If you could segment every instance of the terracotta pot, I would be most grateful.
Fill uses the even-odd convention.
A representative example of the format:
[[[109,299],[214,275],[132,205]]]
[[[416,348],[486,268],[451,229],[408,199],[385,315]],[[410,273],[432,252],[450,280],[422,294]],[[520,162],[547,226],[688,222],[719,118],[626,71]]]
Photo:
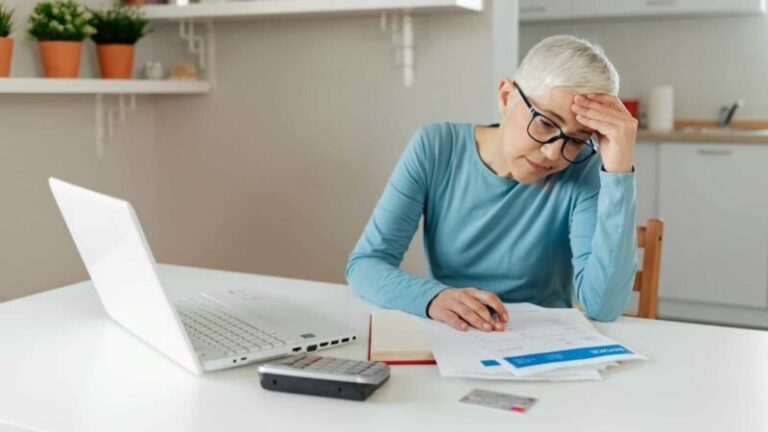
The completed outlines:
[[[74,41],[40,41],[39,45],[43,66],[45,76],[49,78],[77,78],[79,74],[79,70],[82,47],[82,42]]]
[[[2,37],[0,40],[0,77],[8,77],[10,73],[11,64],[13,48],[13,39],[6,37]]]
[[[134,45],[124,44],[103,44],[97,46],[97,51],[102,77],[108,79],[130,79],[132,75],[134,55]]]

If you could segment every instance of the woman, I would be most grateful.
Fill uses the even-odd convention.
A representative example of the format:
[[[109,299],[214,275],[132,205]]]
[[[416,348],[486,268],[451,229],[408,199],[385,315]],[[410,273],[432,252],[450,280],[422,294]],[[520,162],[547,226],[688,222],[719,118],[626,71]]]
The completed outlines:
[[[457,329],[503,330],[508,318],[501,302],[529,302],[547,307],[572,307],[572,290],[589,317],[601,321],[615,320],[627,306],[636,269],[634,147],[637,123],[617,98],[619,75],[599,47],[572,36],[552,36],[533,47],[522,62],[514,80],[502,80],[497,94],[502,123],[495,127],[454,124],[427,125],[415,134],[397,165],[357,245],[350,255],[346,273],[349,284],[362,297],[379,305],[446,322]],[[430,275],[424,279],[398,269],[423,213],[424,217],[424,241]]]

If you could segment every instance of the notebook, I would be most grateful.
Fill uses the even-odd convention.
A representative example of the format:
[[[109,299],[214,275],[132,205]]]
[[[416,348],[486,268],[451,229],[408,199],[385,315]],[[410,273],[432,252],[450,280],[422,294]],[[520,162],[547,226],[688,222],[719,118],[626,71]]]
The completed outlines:
[[[418,364],[436,364],[431,349],[427,342],[418,318],[398,310],[376,310],[371,314],[369,326],[368,360],[381,361],[391,365]]]

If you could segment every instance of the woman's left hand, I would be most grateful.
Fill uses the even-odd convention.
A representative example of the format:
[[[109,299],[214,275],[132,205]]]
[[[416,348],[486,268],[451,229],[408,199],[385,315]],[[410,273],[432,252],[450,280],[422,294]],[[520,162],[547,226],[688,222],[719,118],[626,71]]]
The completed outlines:
[[[633,118],[621,101],[617,97],[607,94],[575,95],[572,110],[576,115],[576,120],[583,125],[596,131],[599,142],[599,150],[605,171],[627,173],[633,171],[633,152],[638,125],[637,119]]]

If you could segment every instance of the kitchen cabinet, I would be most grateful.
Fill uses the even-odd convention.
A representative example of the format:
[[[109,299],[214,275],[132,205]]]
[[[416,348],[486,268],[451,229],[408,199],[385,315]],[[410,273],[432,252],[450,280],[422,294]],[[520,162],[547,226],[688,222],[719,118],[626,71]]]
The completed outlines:
[[[569,19],[571,12],[571,0],[519,0],[519,15],[520,21],[554,20],[561,19]]]
[[[768,146],[726,144],[720,145],[679,143],[661,145],[659,183],[664,186],[659,190],[659,214],[665,221],[665,239],[662,269],[665,279],[665,287],[661,296],[672,299],[761,308],[768,307],[768,175],[764,169],[768,156]]]
[[[658,183],[658,167],[659,143],[653,142],[649,142],[635,146],[636,189],[637,193],[636,199],[637,203],[637,223],[641,225],[645,224],[648,219],[658,217],[657,195]]]
[[[768,328],[768,192],[768,173],[764,168],[768,158],[768,144],[640,142],[637,147],[636,156],[638,207],[638,224],[650,217],[659,217],[664,220],[665,230],[661,263],[659,316],[665,318],[743,325]]]
[[[634,17],[693,16],[722,15],[756,15],[763,14],[766,9],[766,0],[547,0],[543,1],[535,0],[520,0],[520,21],[546,21],[605,18]]]

